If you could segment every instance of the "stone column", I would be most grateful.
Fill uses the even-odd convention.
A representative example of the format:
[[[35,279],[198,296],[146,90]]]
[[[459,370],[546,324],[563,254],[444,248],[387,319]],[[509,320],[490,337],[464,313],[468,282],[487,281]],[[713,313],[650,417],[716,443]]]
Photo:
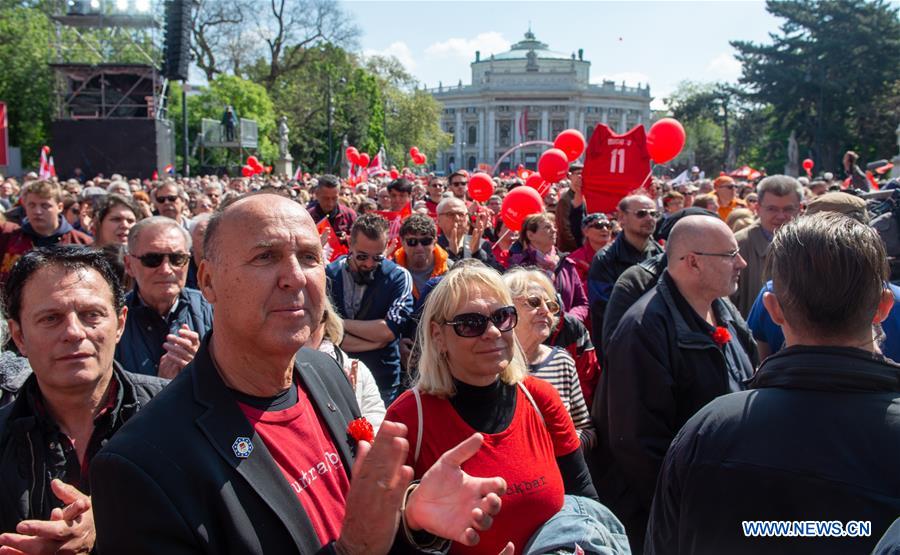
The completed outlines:
[[[496,121],[494,109],[488,109],[488,123],[487,154],[487,158],[486,162],[492,165],[496,162],[495,146],[496,142]]]
[[[514,114],[513,127],[513,137],[512,146],[518,145],[522,140],[520,132],[520,120],[522,116],[522,111],[517,107]],[[511,155],[512,159],[510,163],[514,166],[518,163],[520,153],[519,149]]]
[[[626,133],[628,129],[627,119],[628,117],[628,111],[629,110],[625,109],[620,110],[621,114],[620,123],[619,133],[622,134]]]
[[[571,129],[576,127],[576,110],[575,106],[570,106],[568,111],[568,115],[567,128]]]
[[[601,122],[608,125],[609,121],[609,108],[605,107],[604,106],[601,110]]]
[[[478,158],[478,163],[485,162],[486,151],[485,146],[485,108],[478,109],[478,125],[476,158]]]
[[[456,115],[455,152],[456,161],[455,168],[464,168],[462,148],[462,144],[465,137],[463,127],[462,112],[462,108],[456,108],[455,115]]]
[[[549,113],[547,109],[543,109],[541,116],[541,132],[539,136],[540,139],[549,141],[553,139],[550,137],[551,131],[549,127]]]
[[[583,133],[585,133],[586,129],[585,128],[585,115],[584,108],[580,108],[579,110],[578,117],[578,129]]]

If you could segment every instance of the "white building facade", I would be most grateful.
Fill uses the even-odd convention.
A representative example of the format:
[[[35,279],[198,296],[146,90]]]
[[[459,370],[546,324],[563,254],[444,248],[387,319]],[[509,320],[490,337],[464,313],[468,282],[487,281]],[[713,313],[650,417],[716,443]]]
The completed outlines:
[[[439,154],[435,161],[437,170],[449,172],[456,169],[475,169],[480,163],[493,165],[504,152],[521,143],[536,140],[552,141],[560,131],[570,128],[579,129],[588,140],[597,123],[605,123],[616,132],[623,133],[637,125],[650,126],[650,86],[628,87],[608,80],[597,86],[589,82],[590,62],[583,60],[583,52],[568,54],[552,51],[529,30],[523,40],[513,45],[509,51],[481,59],[479,51],[471,64],[472,84],[428,89],[443,106],[441,128],[452,135],[455,141],[450,149]],[[518,149],[500,165],[502,170],[517,167],[520,163],[534,170],[539,156],[547,147],[537,145]]]

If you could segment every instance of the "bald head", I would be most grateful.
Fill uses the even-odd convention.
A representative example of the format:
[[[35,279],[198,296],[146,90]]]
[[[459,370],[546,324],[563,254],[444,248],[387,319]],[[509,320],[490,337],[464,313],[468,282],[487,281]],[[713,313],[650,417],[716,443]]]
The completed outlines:
[[[259,225],[259,220],[276,216],[284,216],[292,218],[305,227],[309,227],[311,233],[318,235],[315,224],[307,210],[292,200],[279,194],[267,192],[260,192],[246,195],[239,199],[228,204],[218,212],[211,217],[207,226],[203,242],[203,250],[204,258],[215,261],[220,253],[220,238],[222,229],[247,229],[243,226]]]
[[[733,234],[730,229],[721,219],[705,216],[695,215],[685,217],[678,221],[670,232],[666,247],[667,257],[670,265],[677,261],[690,252],[709,252],[721,247],[724,239],[725,243],[732,238]]]

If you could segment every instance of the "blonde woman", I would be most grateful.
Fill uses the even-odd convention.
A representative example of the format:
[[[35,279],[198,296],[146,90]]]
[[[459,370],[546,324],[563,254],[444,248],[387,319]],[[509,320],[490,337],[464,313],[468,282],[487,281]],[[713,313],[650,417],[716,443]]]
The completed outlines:
[[[527,364],[514,333],[519,314],[499,273],[479,263],[465,263],[449,271],[427,298],[418,331],[418,377],[414,389],[401,395],[389,408],[385,419],[407,425],[410,444],[408,462],[418,479],[447,450],[477,431],[484,435],[483,447],[465,464],[467,474],[482,476],[501,476],[507,483],[507,494],[502,498],[503,508],[474,549],[453,543],[450,553],[499,553],[511,541],[520,553],[534,534],[563,507],[565,494],[596,498],[574,426],[556,391],[549,383],[529,375]]]
[[[547,381],[557,390],[564,406],[572,418],[583,449],[588,450],[596,444],[597,436],[582,391],[575,361],[563,347],[551,347],[544,344],[557,325],[561,307],[556,299],[556,292],[553,285],[543,272],[537,269],[515,268],[503,275],[503,281],[511,292],[518,315],[518,324],[515,330],[516,337],[523,350],[530,374]]]

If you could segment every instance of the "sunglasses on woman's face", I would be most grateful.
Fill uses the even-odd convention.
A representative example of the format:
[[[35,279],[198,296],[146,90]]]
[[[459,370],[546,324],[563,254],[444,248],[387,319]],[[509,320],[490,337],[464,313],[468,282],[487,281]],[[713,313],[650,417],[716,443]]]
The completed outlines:
[[[546,304],[547,311],[551,314],[555,314],[559,312],[560,306],[556,301],[549,300],[537,295],[530,295],[532,296],[522,297],[522,298],[532,309],[539,309],[544,304]]]
[[[489,322],[491,323],[501,332],[508,332],[515,328],[518,320],[517,312],[514,306],[507,306],[497,309],[488,316],[478,313],[467,313],[458,315],[451,321],[445,322],[445,324],[453,326],[454,331],[459,337],[468,338],[478,337],[484,334],[487,330]]]
[[[594,223],[590,225],[590,228],[600,230],[611,230],[613,225],[607,222],[600,222],[598,223]]]

